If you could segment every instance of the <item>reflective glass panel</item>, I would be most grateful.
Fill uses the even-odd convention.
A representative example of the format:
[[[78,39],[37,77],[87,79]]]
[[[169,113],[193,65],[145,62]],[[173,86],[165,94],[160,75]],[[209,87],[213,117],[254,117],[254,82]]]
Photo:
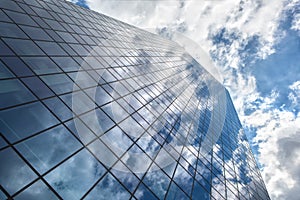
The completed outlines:
[[[40,55],[44,55],[44,54],[40,48],[32,41],[30,40],[12,39],[5,38],[4,40],[15,52],[21,56],[24,55],[36,55],[34,56]]]
[[[48,57],[23,57],[22,60],[24,60],[27,64],[35,73],[39,75],[42,74],[49,74],[58,72],[62,72],[61,71],[55,63]]]
[[[65,51],[62,49],[61,48],[58,44],[50,42],[44,42],[41,41],[37,42],[37,43],[46,54],[51,56],[56,55],[67,55]]]
[[[54,193],[40,180],[36,182],[24,191],[15,197],[16,200],[25,200],[42,199],[48,199],[55,200],[60,198],[56,197]]]
[[[4,56],[9,55],[14,55],[14,53],[9,49],[7,45],[0,40],[0,55],[2,56],[6,55]]]
[[[28,38],[22,30],[18,28],[19,27],[14,24],[1,22],[0,21],[1,33],[0,31],[0,36],[12,37],[21,38]]]
[[[80,67],[81,66],[70,57],[52,57],[52,58],[54,61],[63,71],[68,72],[73,71],[77,71]]]
[[[97,199],[101,200],[114,199],[128,199],[131,197],[130,196],[129,192],[125,190],[125,189],[113,176],[108,173],[105,177],[103,177],[101,181],[96,186],[87,196],[85,199],[90,200]]]
[[[55,97],[53,98],[47,99],[43,101],[50,110],[54,112],[54,113],[61,121],[65,121],[73,117],[73,115],[71,111],[59,98]]]
[[[48,174],[45,178],[56,191],[60,194],[63,199],[80,199],[87,191],[103,174],[105,170],[101,164],[86,150],[82,150],[74,156],[55,169],[55,170]]]
[[[41,76],[42,80],[57,94],[63,94],[61,93],[71,92],[73,89],[73,84],[74,84],[71,79],[64,74],[54,74],[56,75],[51,75]]]
[[[1,177],[0,182],[2,187],[12,195],[27,184],[34,180],[37,176],[14,151],[10,148],[9,148],[2,151],[0,151],[0,163],[1,161],[0,170],[0,175]]]
[[[54,94],[41,80],[37,77],[30,77],[26,78],[23,78],[22,80],[33,92],[36,95],[40,98],[45,98],[50,96],[54,96]]]
[[[61,161],[78,149],[80,148],[80,144],[68,130],[64,126],[60,125],[60,126],[53,128],[19,144],[15,146],[19,151],[23,152],[25,158],[42,174],[47,170],[48,170],[59,162]]]
[[[20,106],[8,110],[0,111],[0,131],[8,140],[12,142],[17,141],[23,138],[31,135],[37,132],[45,129],[49,127],[58,123],[58,120],[39,102],[35,102],[37,103],[33,103]]]
[[[15,76],[6,68],[4,64],[0,61],[0,79],[6,78],[10,78]]]
[[[26,76],[33,75],[33,73],[20,58],[16,57],[1,57],[0,59],[6,64],[8,68],[12,71],[18,76]]]
[[[50,40],[50,41],[52,40],[43,29],[35,27],[25,26],[20,26],[24,32],[28,35],[29,35],[29,37],[35,40]]]
[[[26,25],[34,26],[38,26],[37,25],[32,19],[30,16],[25,14],[11,11],[5,10],[5,12],[8,16],[14,20],[14,22]]]
[[[0,108],[4,108],[10,106],[16,105],[30,101],[37,99],[32,95],[32,93],[18,80],[14,79],[12,80],[0,80],[0,86],[1,84],[0,91],[0,97],[1,101],[0,102]]]

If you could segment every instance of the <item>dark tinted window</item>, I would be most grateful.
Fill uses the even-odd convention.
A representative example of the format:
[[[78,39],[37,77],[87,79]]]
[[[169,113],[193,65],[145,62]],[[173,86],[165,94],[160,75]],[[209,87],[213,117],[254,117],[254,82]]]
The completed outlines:
[[[22,103],[23,103],[37,99],[31,94],[31,93],[19,80],[15,79],[11,80],[0,80],[0,86],[1,84],[0,91],[0,100],[1,98],[0,104],[0,108],[4,108],[10,106],[16,105]]]
[[[12,39],[5,38],[4,40],[15,52],[21,56],[24,55],[44,55],[44,54],[40,48],[32,41],[30,40]]]
[[[40,28],[27,26],[20,26],[27,35],[29,35],[29,37],[35,40],[50,40],[50,41],[52,40],[45,31]]]
[[[8,67],[11,70],[17,75],[23,77],[21,76],[26,76],[33,75],[32,71],[28,68],[20,58],[16,57],[3,57],[1,58],[0,58]]]
[[[9,37],[24,38],[28,38],[23,31],[14,24],[2,22],[0,22],[1,31],[0,32],[0,36]]]

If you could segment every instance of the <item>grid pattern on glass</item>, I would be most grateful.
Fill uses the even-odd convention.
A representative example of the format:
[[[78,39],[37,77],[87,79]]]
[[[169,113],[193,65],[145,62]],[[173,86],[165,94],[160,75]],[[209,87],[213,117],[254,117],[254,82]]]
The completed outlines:
[[[228,92],[225,99],[213,98],[206,82],[217,82],[180,47],[175,43],[111,18],[61,0],[0,0],[0,85],[0,163],[6,163],[0,166],[0,194],[2,198],[25,199],[81,199],[212,199],[270,199],[267,192]],[[225,121],[220,137],[207,154],[202,153],[201,149],[206,140],[213,141],[207,134],[211,120],[216,119],[225,113]],[[217,111],[212,113],[212,105]],[[77,106],[74,110],[74,98]]]

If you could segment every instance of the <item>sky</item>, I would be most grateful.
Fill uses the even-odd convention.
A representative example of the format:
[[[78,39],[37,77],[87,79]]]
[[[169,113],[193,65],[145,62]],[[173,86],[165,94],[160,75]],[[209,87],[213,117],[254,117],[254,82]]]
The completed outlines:
[[[293,200],[299,198],[300,188],[300,65],[300,0],[278,0],[274,1],[266,0],[165,0],[158,1],[142,0],[71,0],[76,4],[99,12],[144,29],[153,29],[160,33],[176,31],[191,39],[205,50],[210,56],[222,76],[221,81],[230,93],[260,168],[269,193],[273,200],[289,199]]]

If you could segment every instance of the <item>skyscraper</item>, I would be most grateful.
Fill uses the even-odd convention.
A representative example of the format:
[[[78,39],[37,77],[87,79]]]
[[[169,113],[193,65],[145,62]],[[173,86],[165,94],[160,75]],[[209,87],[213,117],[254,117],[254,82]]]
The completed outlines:
[[[239,120],[227,90],[219,83],[177,43],[103,15],[74,5],[61,0],[0,0],[0,133],[0,199],[173,199],[270,199],[267,192]]]

